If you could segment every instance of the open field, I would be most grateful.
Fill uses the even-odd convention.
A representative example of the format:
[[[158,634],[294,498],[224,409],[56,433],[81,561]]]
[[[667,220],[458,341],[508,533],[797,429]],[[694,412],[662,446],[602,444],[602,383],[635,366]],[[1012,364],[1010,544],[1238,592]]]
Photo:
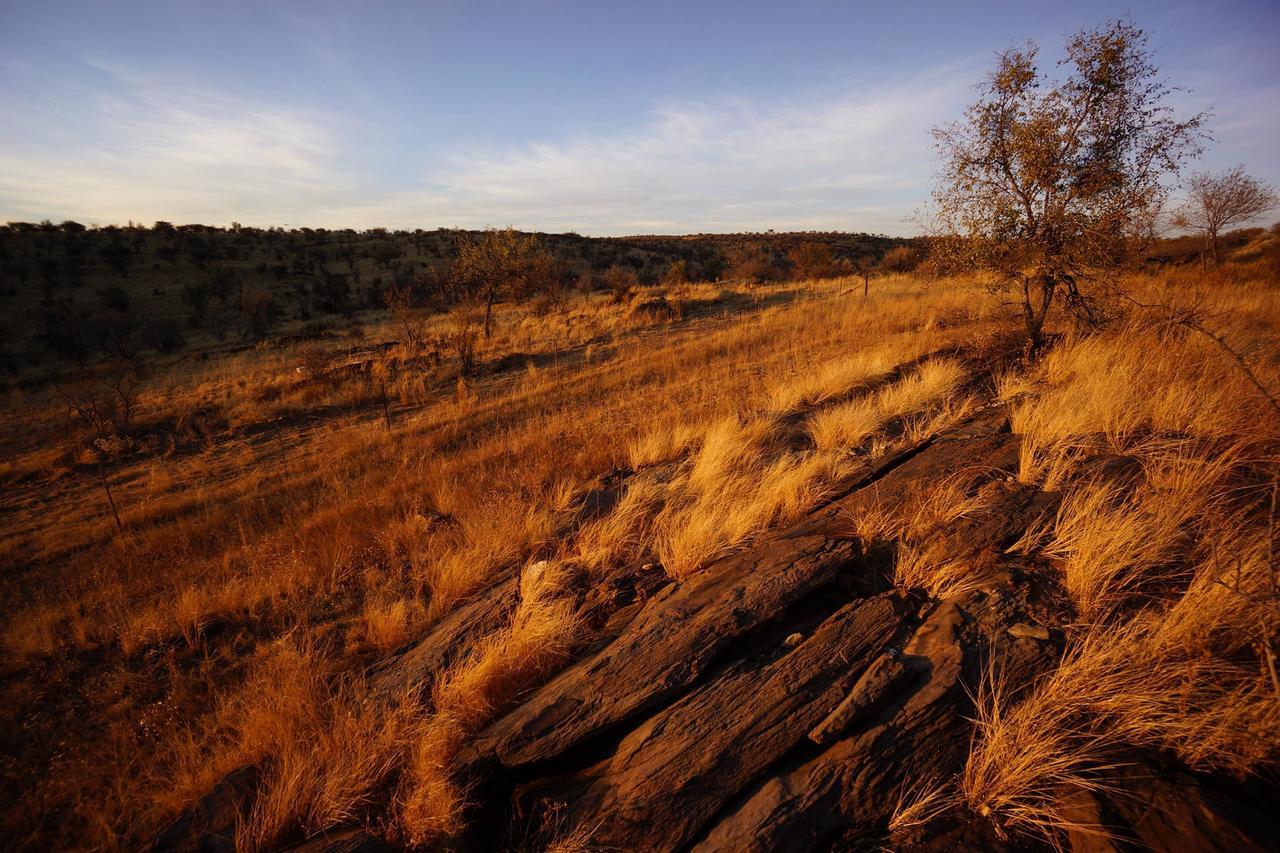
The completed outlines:
[[[917,844],[935,836],[1036,846],[1126,825],[1110,793],[1155,765],[1214,786],[1239,809],[1273,795],[1280,727],[1277,645],[1276,491],[1280,417],[1231,354],[1180,320],[1193,308],[1268,389],[1280,389],[1280,285],[1267,263],[1251,260],[1208,273],[1192,266],[1129,276],[1111,324],[1087,335],[1055,315],[1050,351],[1028,365],[1010,308],[976,281],[881,276],[864,299],[861,279],[642,288],[629,297],[576,293],[558,308],[507,302],[465,377],[450,352],[408,345],[394,317],[368,318],[355,333],[162,362],[139,387],[129,433],[106,438],[67,413],[77,390],[61,383],[9,394],[3,414],[3,595],[5,832],[17,847],[136,848],[168,829],[167,844],[220,834],[246,849],[269,849],[352,829],[409,844],[620,849],[636,842],[635,821],[687,808],[656,846],[762,844],[786,827],[753,823],[763,813],[790,815],[812,831]],[[805,751],[795,746],[890,645],[935,666],[903,708],[938,692],[897,727],[944,714],[914,742],[880,745],[895,771],[842,789],[865,806],[822,811],[772,796],[807,766],[849,766],[875,716]],[[890,607],[839,676],[817,675],[784,743],[754,722],[752,699],[806,660],[850,613],[869,631],[875,607]],[[707,647],[648,647],[659,636],[685,642],[663,613],[744,572],[741,660],[718,648],[738,635],[726,626]],[[679,728],[695,715],[743,740],[718,748],[760,752],[762,764],[725,774],[719,795],[696,794],[681,749],[645,732]],[[616,701],[618,710],[587,722],[563,711],[553,749],[529,723],[560,694]],[[827,573],[800,604],[772,586],[755,613],[749,578],[790,577],[809,564]],[[924,628],[960,612],[953,688]],[[646,676],[641,662],[680,652],[683,675]],[[839,558],[790,553],[816,531]],[[427,338],[456,327],[452,314],[430,314]],[[542,782],[547,757],[574,784]],[[657,781],[637,781],[623,755]]]

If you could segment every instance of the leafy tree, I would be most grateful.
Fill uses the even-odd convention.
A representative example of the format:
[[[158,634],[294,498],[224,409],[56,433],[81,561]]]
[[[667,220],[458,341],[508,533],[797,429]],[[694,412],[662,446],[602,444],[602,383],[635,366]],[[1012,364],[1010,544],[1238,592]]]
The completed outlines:
[[[99,250],[99,254],[112,270],[122,277],[127,276],[132,261],[133,249],[127,244],[117,237],[104,245]]]
[[[71,287],[80,287],[83,283],[83,255],[78,246],[66,248],[62,262],[62,272],[65,280]]]
[[[186,344],[186,339],[179,324],[172,317],[156,317],[146,324],[143,330],[143,338],[146,346],[159,352],[170,354],[182,349]]]
[[[1166,103],[1173,90],[1158,75],[1146,33],[1124,19],[1073,35],[1066,44],[1066,79],[1052,79],[1038,68],[1038,48],[1033,44],[1005,51],[979,88],[979,96],[960,121],[933,131],[942,166],[933,200],[943,235],[944,266],[995,270],[1005,285],[1020,290],[1026,330],[1031,347],[1041,345],[1043,323],[1056,294],[1062,290],[1067,307],[1086,318],[1092,315],[1082,284],[1111,274],[1149,232],[1150,220],[1168,193],[1164,178],[1177,173],[1187,159],[1199,153],[1205,114],[1179,119]]]
[[[181,293],[182,301],[192,309],[193,313],[191,319],[192,325],[197,326],[202,325],[206,317],[209,299],[211,294],[208,284],[204,282],[187,282],[183,287]]]
[[[818,279],[830,276],[835,269],[834,254],[831,247],[824,243],[810,241],[799,244],[790,250],[788,254],[798,277],[809,279]]]
[[[391,241],[376,241],[369,247],[369,254],[381,267],[389,269],[392,263],[403,255],[403,247]]]
[[[920,250],[911,246],[897,246],[885,253],[880,262],[881,269],[894,273],[906,273],[915,270],[920,264],[922,260],[922,254]]]
[[[464,300],[480,302],[485,305],[484,332],[486,339],[491,335],[493,305],[502,297],[520,297],[552,287],[556,280],[554,264],[535,235],[524,235],[510,228],[498,230],[485,230],[478,240],[466,235],[460,236],[451,275],[454,288]]]
[[[619,303],[624,302],[630,298],[632,293],[639,283],[637,273],[632,269],[620,266],[612,266],[606,271],[603,277],[605,285],[611,293],[613,301]]]
[[[259,340],[267,337],[281,319],[282,311],[273,294],[266,291],[252,288],[243,283],[241,287],[239,305],[243,337]]]
[[[1247,224],[1280,204],[1280,198],[1274,188],[1262,181],[1246,174],[1242,164],[1218,174],[1199,173],[1191,177],[1188,188],[1189,200],[1176,211],[1173,221],[1176,226],[1197,232],[1205,238],[1212,263],[1216,266],[1220,263],[1219,234],[1233,226]]]
[[[744,247],[738,251],[733,260],[731,268],[733,277],[741,278],[753,283],[762,283],[785,280],[790,272],[790,261],[785,258],[780,258],[774,253],[763,246],[758,244]]]
[[[671,263],[668,267],[663,276],[663,282],[668,285],[676,285],[686,283],[689,279],[689,270],[687,261],[682,258]]]
[[[90,352],[91,343],[84,314],[77,310],[73,302],[67,299],[46,300],[42,305],[43,339],[54,353],[81,366],[85,364]]]
[[[728,268],[728,261],[723,252],[717,249],[713,249],[699,259],[699,266],[702,280],[709,281],[716,281],[720,279]]]
[[[39,261],[38,265],[43,285],[46,292],[51,292],[57,288],[61,282],[66,268],[55,258],[51,256],[43,256]]]
[[[334,273],[321,269],[317,275],[313,287],[313,291],[316,296],[321,310],[331,313],[349,314],[351,310],[350,298],[351,294],[350,280],[345,273]]]
[[[238,284],[238,276],[234,269],[226,267],[214,267],[209,271],[207,282],[208,292],[217,298],[220,303],[225,305]]]

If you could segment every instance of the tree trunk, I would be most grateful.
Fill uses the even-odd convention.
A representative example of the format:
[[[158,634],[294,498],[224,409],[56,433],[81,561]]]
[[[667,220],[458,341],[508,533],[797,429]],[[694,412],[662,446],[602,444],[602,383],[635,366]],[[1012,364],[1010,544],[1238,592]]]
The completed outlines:
[[[487,296],[484,329],[484,335],[486,340],[490,339],[491,331],[492,310],[495,299],[495,291],[490,289]]]
[[[389,433],[392,431],[392,424],[389,405],[389,399],[387,393],[386,382],[384,378],[381,383],[381,401],[384,412],[384,416],[386,428]]]
[[[1043,344],[1043,327],[1057,282],[1052,275],[1041,275],[1036,280],[1039,292],[1038,306],[1033,293],[1032,281],[1024,279],[1023,283],[1024,297],[1024,317],[1028,340],[1028,355],[1034,354],[1039,351]]]
[[[122,522],[103,467],[99,466],[100,479],[110,507],[115,523],[118,532],[122,534],[124,530]]]
[[[1220,264],[1219,251],[1219,245],[1218,234],[1216,230],[1210,230],[1209,234],[1210,252],[1210,256],[1213,268],[1217,268]]]

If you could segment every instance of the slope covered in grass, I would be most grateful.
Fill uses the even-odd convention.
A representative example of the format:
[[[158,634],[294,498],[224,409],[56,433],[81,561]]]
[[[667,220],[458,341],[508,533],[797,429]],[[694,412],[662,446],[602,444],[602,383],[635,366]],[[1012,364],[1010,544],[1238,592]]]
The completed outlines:
[[[6,786],[27,780],[3,820],[34,844],[135,848],[168,827],[200,834],[194,803],[226,802],[224,778],[251,779],[232,803],[240,847],[269,850],[322,833],[361,831],[413,845],[536,837],[539,844],[633,842],[635,801],[693,816],[662,828],[673,839],[768,838],[784,826],[754,823],[761,814],[797,815],[800,771],[764,755],[806,756],[817,767],[874,766],[876,755],[836,707],[886,708],[862,696],[864,671],[881,671],[913,715],[893,736],[935,732],[937,771],[899,784],[892,775],[907,766],[886,734],[883,778],[852,782],[836,813],[802,813],[807,828],[907,836],[957,824],[1030,843],[1060,843],[1069,829],[1098,830],[1070,812],[1073,793],[1110,791],[1118,768],[1157,753],[1195,772],[1248,781],[1275,769],[1280,685],[1275,683],[1275,489],[1280,420],[1232,355],[1176,318],[1195,305],[1267,388],[1275,388],[1280,288],[1260,266],[1209,276],[1193,271],[1133,276],[1122,284],[1140,302],[1102,330],[1078,330],[1060,316],[1055,344],[1033,364],[1020,361],[1015,319],[980,282],[877,278],[868,297],[843,280],[748,288],[691,285],[621,301],[585,294],[554,310],[507,304],[465,376],[452,358],[396,342],[396,324],[370,325],[361,339],[267,349],[161,371],[141,390],[137,430],[109,445],[68,429],[57,390],[15,400],[5,417],[34,431],[6,460],[5,596]],[[564,732],[607,731],[610,747],[673,785],[658,798],[621,761],[577,768],[567,746],[569,788],[517,805],[480,768],[544,748],[557,727],[528,724],[545,701]],[[622,656],[657,637],[684,651],[659,684],[621,678],[583,692],[588,675],[642,665]],[[934,660],[935,674],[911,687],[847,634],[855,625],[895,635],[910,660]],[[769,713],[784,706],[797,719],[828,721],[833,741]],[[583,707],[616,702],[614,724],[597,727]],[[852,643],[859,653],[813,647],[810,636]],[[662,731],[701,745],[664,752]],[[683,639],[704,617],[722,633]],[[659,315],[632,308],[658,299],[672,309]],[[690,783],[714,771],[724,790]],[[445,335],[453,319],[437,315],[427,325]],[[954,629],[956,651],[936,640]]]

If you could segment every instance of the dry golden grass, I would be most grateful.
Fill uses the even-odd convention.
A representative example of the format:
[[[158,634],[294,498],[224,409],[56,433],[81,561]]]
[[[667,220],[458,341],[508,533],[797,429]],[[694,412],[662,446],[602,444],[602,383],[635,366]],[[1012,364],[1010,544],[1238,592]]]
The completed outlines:
[[[1053,489],[1065,484],[1079,461],[1102,453],[1127,454],[1170,440],[1189,440],[1208,447],[1245,443],[1255,445],[1275,440],[1280,430],[1274,413],[1236,364],[1211,341],[1178,327],[1167,327],[1156,317],[1140,317],[1127,326],[1102,335],[1069,340],[1048,353],[1034,375],[1017,382],[1006,380],[1005,393],[1030,392],[1031,398],[1013,406],[1013,427],[1024,437],[1022,477]],[[1249,319],[1228,315],[1229,301],[1220,322],[1235,323],[1238,346],[1247,349],[1260,343],[1244,331]],[[1265,371],[1265,360],[1256,359],[1256,368]],[[1277,307],[1263,302],[1258,309],[1271,310]],[[1274,374],[1261,377],[1274,386]]]
[[[1280,695],[1268,677],[1255,665],[1244,664],[1216,653],[1213,635],[1223,631],[1201,593],[1193,592],[1178,607],[1195,608],[1195,627],[1166,622],[1169,614],[1154,614],[1082,635],[1062,663],[1028,696],[1013,704],[995,688],[979,698],[978,737],[965,772],[964,791],[971,806],[1010,828],[1048,834],[1075,827],[1065,815],[1064,800],[1073,791],[1105,788],[1109,771],[1124,764],[1127,748],[1150,747],[1171,750],[1191,767],[1243,776],[1276,762],[1280,740]],[[1256,622],[1242,636],[1261,636]]]
[[[237,847],[251,850],[270,849],[289,839],[345,824],[363,817],[390,769],[401,763],[413,719],[412,703],[391,704],[373,700],[360,679],[341,675],[314,647],[288,638],[263,650],[252,663],[250,674],[242,686],[224,697],[202,731],[191,731],[170,746],[174,751],[166,773],[144,787],[152,802],[164,815],[186,807],[230,772],[254,765],[260,772],[260,791],[245,822],[237,827]]]
[[[769,412],[744,420],[732,418],[715,423],[694,445],[685,472],[668,490],[673,494],[656,520],[657,550],[668,573],[679,579],[742,545],[767,528],[794,519],[831,497],[843,478],[855,471],[860,462],[902,443],[918,442],[967,413],[969,404],[957,398],[966,373],[960,363],[945,359],[929,361],[900,379],[840,404],[824,407],[812,400],[838,400],[872,377],[859,372],[857,385],[841,389],[806,383],[805,394],[793,398],[811,412],[806,430],[810,441],[796,448],[797,430],[790,420],[795,410]],[[850,377],[844,370],[827,374],[843,382]],[[884,360],[884,347],[867,364]],[[775,392],[769,396],[774,404],[787,396]],[[920,353],[898,353],[905,361]]]
[[[956,794],[949,782],[927,777],[904,784],[888,822],[889,833],[895,833],[926,825],[956,805]]]
[[[364,624],[361,639],[364,644],[379,652],[386,653],[402,646],[417,634],[418,629],[426,620],[426,610],[419,599],[401,598],[390,600],[380,600],[376,598],[367,602],[361,615]]]
[[[1135,747],[1168,750],[1190,767],[1246,777],[1280,762],[1280,681],[1274,674],[1273,640],[1280,618],[1271,544],[1276,522],[1271,502],[1280,465],[1280,419],[1231,356],[1208,339],[1168,322],[1169,311],[1139,313],[1121,328],[1060,343],[1029,375],[1001,377],[999,392],[1013,403],[1013,428],[1023,434],[1022,478],[1066,493],[1056,519],[1015,546],[1052,557],[1079,616],[1064,661],[1023,697],[1007,697],[998,675],[979,698],[977,735],[962,785],[969,805],[1009,829],[1059,840],[1066,828],[1099,833],[1101,828],[1075,825],[1066,804],[1073,791],[1102,788]],[[1276,290],[1259,282],[1233,283],[1220,278],[1211,297],[1192,289],[1178,297],[1215,309],[1217,328],[1249,362],[1263,384],[1277,388]],[[1127,457],[1130,465],[1109,473],[1090,464],[1109,455]],[[1150,292],[1170,283],[1157,280],[1131,283]],[[1172,296],[1143,292],[1146,302]]]
[[[655,561],[679,579],[826,500],[850,472],[877,454],[928,438],[973,409],[959,358],[934,358],[888,382],[892,368],[997,329],[996,299],[972,288],[888,277],[865,300],[840,281],[750,290],[698,285],[664,293],[682,320],[656,319],[602,297],[575,297],[562,313],[502,305],[496,336],[478,347],[479,373],[459,378],[452,355],[374,346],[396,330],[370,323],[363,341],[326,341],[306,364],[362,364],[354,372],[300,375],[298,349],[265,349],[172,366],[143,391],[139,420],[159,425],[104,467],[125,527],[117,533],[95,470],[75,461],[104,454],[76,445],[51,455],[48,444],[67,429],[51,397],[13,400],[40,435],[6,443],[3,557],[19,569],[3,578],[5,667],[15,676],[13,724],[39,717],[46,678],[86,710],[74,726],[27,732],[31,742],[70,738],[72,763],[54,764],[5,819],[24,828],[44,822],[44,845],[135,848],[232,769],[256,764],[264,783],[238,841],[261,849],[352,821],[389,820],[406,839],[425,844],[461,830],[468,794],[452,763],[474,733],[564,661],[575,641],[577,595],[609,569]],[[1206,577],[1229,574],[1230,535],[1260,542],[1235,487],[1277,437],[1256,399],[1209,345],[1151,322],[1065,342],[1029,374],[1004,377],[1017,429],[1028,438],[1022,478],[1073,493],[1044,539],[1074,575],[1072,598],[1101,625],[1141,617],[1130,630],[1174,669],[1224,632],[1236,638],[1212,658],[1247,657],[1257,637],[1255,613]],[[507,619],[417,696],[375,701],[359,675],[371,658],[414,640],[454,606],[523,566],[521,592]],[[1226,692],[1201,695],[1183,730],[1166,721],[1147,734],[1194,764],[1240,771],[1263,760],[1232,733],[1272,731],[1260,680],[1215,662]],[[976,494],[960,481],[944,483],[902,517],[854,519],[865,539],[900,539],[898,581],[944,596],[973,581],[924,547],[930,530],[978,507]],[[993,775],[1038,729],[1017,719],[1024,702],[998,712],[979,746],[968,800],[1001,815],[1007,804],[1046,802]],[[1240,339],[1272,333],[1276,294],[1241,283],[1218,297]],[[1091,495],[1079,463],[1100,451],[1141,456],[1138,490]],[[603,473],[636,468],[614,510],[565,534],[565,519]],[[1162,563],[1108,541],[1092,512],[1167,542]],[[1227,447],[1233,461],[1204,503],[1196,491]],[[112,675],[113,700],[81,673],[96,666]],[[1088,780],[1101,763],[1075,755],[1062,766]],[[1094,708],[1088,712],[1120,732],[1119,711]],[[433,319],[431,335],[453,334],[457,318]],[[929,811],[904,799],[903,826]],[[1072,717],[1060,741],[1066,751],[1080,734]],[[1142,285],[1187,293],[1180,279]],[[1203,609],[1233,627],[1215,633]],[[1049,698],[1072,688],[1070,667]],[[1171,493],[1214,512],[1189,512]]]
[[[1071,490],[1058,511],[1051,539],[1041,553],[1061,559],[1062,580],[1082,619],[1096,622],[1145,591],[1154,594],[1184,579],[1187,561],[1196,543],[1195,528],[1214,523],[1214,500],[1218,500],[1236,459],[1222,454],[1211,459],[1176,456],[1176,452],[1148,460],[1139,483],[1086,482]]]
[[[962,779],[962,790],[969,805],[979,814],[993,819],[1002,831],[1010,830],[1053,840],[1065,829],[1095,834],[1100,828],[1071,819],[1063,806],[1064,791],[1107,791],[1104,773],[1115,766],[1108,762],[1114,742],[1108,737],[1104,722],[1086,712],[1070,697],[1043,689],[1016,704],[1005,694],[1002,677],[997,671],[985,679],[978,696],[974,743]],[[1059,672],[1074,672],[1069,660]]]
[[[810,419],[809,430],[815,444],[821,450],[858,447],[894,420],[907,418],[943,401],[951,402],[968,376],[963,366],[951,359],[935,359],[927,362],[899,381],[880,390],[874,394],[818,411]]]
[[[400,827],[412,844],[425,844],[456,833],[463,827],[466,793],[454,775],[451,761],[467,739],[570,653],[579,629],[572,593],[571,571],[563,565],[540,561],[523,570],[520,581],[520,600],[508,626],[486,637],[468,657],[441,675],[433,688],[431,715],[415,733],[413,750],[401,785],[398,808]]]
[[[971,561],[964,559],[952,559],[938,555],[928,548],[921,548],[903,541],[897,548],[894,572],[895,584],[907,588],[926,590],[931,597],[943,600],[962,596],[988,583],[988,579],[974,573]]]

